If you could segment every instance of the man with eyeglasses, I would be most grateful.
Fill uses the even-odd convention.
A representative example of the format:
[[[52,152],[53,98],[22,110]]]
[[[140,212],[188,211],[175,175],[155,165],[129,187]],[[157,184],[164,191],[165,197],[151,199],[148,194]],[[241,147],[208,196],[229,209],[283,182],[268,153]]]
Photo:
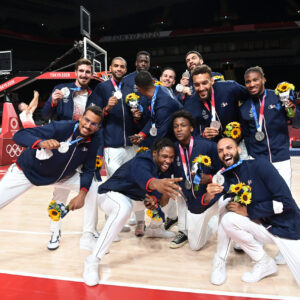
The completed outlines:
[[[63,83],[55,86],[48,100],[42,110],[42,117],[46,120],[79,120],[87,107],[94,105],[89,98],[91,90],[88,86],[92,78],[92,64],[89,59],[81,58],[76,61],[75,66],[75,72],[76,78],[75,82]],[[96,229],[98,220],[98,211],[96,201],[86,201],[84,208],[83,234],[80,240],[80,247],[84,249],[89,249],[91,243],[95,243],[98,233]],[[50,226],[52,234],[48,246],[48,250],[54,250],[59,247],[61,228],[61,222],[51,222]],[[53,201],[65,202],[68,198],[70,192],[66,189],[55,187],[53,193]],[[97,153],[98,159],[102,160],[103,154],[103,139],[100,133],[100,146]],[[96,176],[100,177],[100,169],[96,169]]]
[[[41,127],[23,129],[17,132],[14,136],[14,141],[26,149],[18,158],[16,163],[12,164],[5,175],[0,182],[0,208],[2,208],[17,198],[33,186],[42,186],[51,185],[71,191],[72,190],[79,193],[69,202],[69,209],[74,210],[83,207],[84,203],[88,201],[93,202],[97,195],[98,184],[94,177],[96,155],[100,140],[98,134],[103,115],[101,109],[96,106],[88,107],[79,121],[56,121]],[[56,227],[50,231],[57,230],[57,224],[62,221],[52,222]],[[82,165],[81,174],[75,170]],[[60,229],[56,234],[60,237]]]

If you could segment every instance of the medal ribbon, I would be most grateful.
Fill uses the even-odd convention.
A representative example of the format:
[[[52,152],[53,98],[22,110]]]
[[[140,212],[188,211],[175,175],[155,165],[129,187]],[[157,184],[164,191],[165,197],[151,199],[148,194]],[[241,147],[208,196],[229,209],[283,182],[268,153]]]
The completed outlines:
[[[187,160],[186,162],[184,151],[181,145],[179,144],[180,153],[184,171],[186,178],[186,180],[190,181],[192,185],[192,192],[194,197],[196,198],[194,194],[193,186],[192,182],[191,177],[190,163],[189,162],[193,148],[194,143],[194,139],[192,135],[190,141],[189,146],[189,150]]]
[[[81,137],[79,138],[78,138],[73,141],[69,141],[69,145],[72,145],[79,141],[83,140],[85,138]],[[76,123],[74,127],[73,132],[71,138],[71,140],[75,132],[79,125],[79,123]]]
[[[244,160],[239,160],[238,162],[227,168],[222,168],[218,173],[222,174],[240,165],[243,161]]]
[[[252,100],[251,101],[251,108],[255,122],[257,130],[261,132],[262,130],[262,125],[264,114],[265,99],[267,92],[266,90],[265,90],[263,98],[260,104],[260,112],[259,119],[258,121],[257,113],[255,107],[255,106]]]
[[[113,78],[111,78],[111,81],[113,85],[116,92],[121,90],[121,88],[122,82],[119,83],[119,86],[117,86],[117,85]]]
[[[214,91],[212,87],[211,102],[211,111],[207,102],[208,101],[203,102],[204,105],[209,112],[211,112],[211,121],[216,121],[216,115],[215,102]]]
[[[151,115],[152,127],[155,127],[155,123],[154,121],[155,113],[154,108],[156,100],[157,95],[159,88],[159,86],[156,86],[155,89],[154,93],[151,99]]]

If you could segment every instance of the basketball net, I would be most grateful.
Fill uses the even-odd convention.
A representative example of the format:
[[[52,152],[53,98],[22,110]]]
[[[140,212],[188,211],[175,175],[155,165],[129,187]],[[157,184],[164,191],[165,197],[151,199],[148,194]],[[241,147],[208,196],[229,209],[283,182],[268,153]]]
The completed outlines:
[[[98,80],[102,81],[105,81],[111,78],[112,75],[110,71],[103,71],[101,72],[95,72],[94,74],[94,78],[95,76]]]

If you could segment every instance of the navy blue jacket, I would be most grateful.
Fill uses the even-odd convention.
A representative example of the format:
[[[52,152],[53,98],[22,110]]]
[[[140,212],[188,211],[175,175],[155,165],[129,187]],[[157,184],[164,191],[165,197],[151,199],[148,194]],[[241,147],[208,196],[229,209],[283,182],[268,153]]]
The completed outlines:
[[[185,183],[186,177],[184,171],[178,142],[175,143],[175,160],[173,164],[173,169],[175,178],[183,177],[183,181],[178,182],[182,189],[182,193],[186,196],[188,208],[192,213],[199,214],[205,211],[207,207],[201,204],[201,199],[206,190],[207,185],[200,185],[200,190],[194,192],[196,198],[194,198],[192,191],[185,188]],[[204,165],[202,169],[204,174],[214,175],[222,166],[218,156],[216,143],[201,137],[194,137],[194,143],[192,152],[189,161],[191,169],[193,164],[192,162],[197,156],[202,155],[206,155],[210,157],[212,162],[211,167],[205,167]],[[187,162],[187,157],[188,149],[184,150],[185,156]]]
[[[151,194],[153,192],[147,188],[151,178],[161,178],[167,176],[161,173],[154,161],[152,154],[150,150],[143,153],[138,153],[135,157],[124,164],[118,169],[115,172],[108,180],[99,186],[98,192],[99,194],[106,193],[110,191],[118,192],[134,200],[143,201],[145,198],[146,193]]]
[[[94,175],[96,155],[99,144],[98,132],[97,132],[85,141],[71,145],[69,151],[63,154],[58,152],[56,149],[52,150],[53,156],[46,160],[40,160],[35,157],[38,142],[43,140],[54,139],[60,142],[65,141],[71,137],[73,141],[79,134],[78,127],[73,136],[72,135],[76,121],[53,121],[52,123],[39,127],[24,129],[21,130],[16,133],[13,138],[16,143],[27,148],[17,159],[17,163],[21,168],[28,180],[33,184],[39,186],[52,184],[75,172],[76,168],[83,164],[82,171],[83,171],[80,176],[80,188],[84,188],[88,190],[91,184]]]
[[[69,96],[65,99],[63,99],[59,102],[57,106],[52,106],[51,101],[52,103],[52,93],[57,89],[61,90],[63,87],[72,88],[78,88],[75,84],[74,82],[70,83],[63,83],[55,86],[52,92],[42,110],[42,116],[45,120],[49,120],[51,118],[55,115],[57,120],[73,120],[74,104],[73,97],[74,91],[70,90],[70,92]],[[89,98],[87,101],[86,107],[88,107],[90,104]],[[90,94],[90,89],[89,92]]]
[[[124,77],[122,81],[125,85],[126,85],[131,89],[130,93],[135,92],[133,93],[138,93],[138,90],[135,83],[135,78],[138,72],[136,71],[130,73],[125,76]]]
[[[221,121],[221,133],[224,131],[227,124],[233,121],[239,122],[239,101],[245,100],[248,96],[248,93],[245,87],[241,85],[234,81],[216,81],[213,86],[215,101],[216,115],[216,119]],[[197,123],[197,127],[195,131],[196,134],[202,134],[205,128],[210,126],[211,120],[211,113],[205,106],[202,101],[195,92],[190,99],[185,102],[184,109],[192,113],[192,114],[196,119]],[[209,100],[209,107],[211,111],[211,104]]]
[[[257,130],[255,120],[252,113],[251,106],[251,97],[240,107],[241,124],[246,145],[249,155],[250,155],[256,158],[264,158],[272,162],[277,162],[287,160],[290,158],[289,147],[289,136],[286,113],[284,106],[282,106],[280,100],[273,90],[267,90],[267,94],[265,98],[264,117],[262,129],[265,134],[265,139],[260,142],[255,139],[255,134]],[[260,106],[258,97],[257,99],[252,98],[254,103],[258,119],[259,119]],[[259,99],[262,100],[262,95]]]
[[[225,179],[224,191],[227,192],[229,188],[230,184],[238,184],[237,176],[239,181],[249,185],[252,187],[252,201],[247,207],[248,215],[251,220],[259,219],[265,228],[273,234],[283,238],[294,239],[292,240],[300,239],[300,211],[292,196],[289,188],[284,180],[272,164],[268,161],[264,159],[257,159],[253,160],[246,160],[239,166],[229,171],[224,173]],[[273,208],[273,200],[283,204],[283,212],[279,214],[275,214]],[[218,199],[220,194],[211,201],[215,202],[217,197]]]
[[[141,132],[146,138],[141,145],[151,148],[155,140],[158,138],[167,136],[171,134],[169,127],[171,117],[173,113],[183,108],[177,99],[172,98],[169,93],[167,88],[159,85],[159,88],[156,99],[154,108],[155,114],[154,121],[155,119],[155,125],[157,129],[157,136],[151,136],[149,132],[151,128],[152,124],[150,116],[149,108],[151,104],[151,99],[148,99],[147,107],[144,107],[144,111],[147,111],[148,115],[148,119],[147,122],[141,131]]]
[[[102,124],[104,132],[104,147],[111,147],[116,148],[124,146],[128,146],[132,145],[128,137],[132,135],[137,132],[130,108],[125,102],[126,95],[131,92],[129,88],[122,81],[121,90],[123,96],[121,101],[120,99],[117,104],[112,108],[108,114],[104,116],[104,121]],[[108,99],[112,96],[115,91],[114,87],[110,79],[106,81],[99,83],[89,98],[89,102],[95,104],[103,109],[108,103]]]

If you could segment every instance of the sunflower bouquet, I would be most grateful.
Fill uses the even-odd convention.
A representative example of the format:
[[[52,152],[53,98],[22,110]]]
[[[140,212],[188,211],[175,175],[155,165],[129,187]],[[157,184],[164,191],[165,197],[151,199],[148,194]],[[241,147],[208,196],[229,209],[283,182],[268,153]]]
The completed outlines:
[[[225,79],[223,75],[217,75],[213,76],[214,81],[225,81]]]
[[[136,151],[136,153],[142,153],[147,151],[148,150],[150,149],[147,147],[139,147]]]
[[[134,93],[131,93],[127,95],[125,99],[125,103],[129,105],[130,108],[135,109],[133,108],[138,108],[139,106],[139,100],[140,96]]]
[[[241,128],[240,123],[236,122],[231,122],[226,125],[224,133],[225,136],[233,138],[235,140],[239,140],[241,138],[242,132]]]
[[[96,157],[96,164],[95,165],[96,169],[100,169],[102,167],[103,163],[101,159],[101,157],[102,156],[98,155]]]
[[[59,204],[52,200],[49,205],[48,207],[48,211],[49,217],[50,217],[52,221],[58,221],[66,216],[66,215],[69,211],[69,209],[68,205],[66,206],[62,203]]]
[[[295,87],[293,84],[286,82],[282,82],[277,85],[275,90],[275,94],[279,96],[280,101],[282,102],[286,109],[288,118],[289,117],[293,117],[295,116],[295,112],[293,108],[288,106],[289,101],[294,101],[294,93]]]
[[[148,217],[150,217],[152,220],[157,221],[163,221],[164,223],[164,214],[161,209],[159,205],[158,208],[153,210],[149,209],[148,209],[146,213]]]
[[[201,178],[202,174],[202,166],[211,167],[211,159],[209,156],[205,155],[199,155],[192,161],[193,165],[192,166],[191,172],[194,177],[193,183],[194,185],[194,189],[195,191],[199,191]]]
[[[155,86],[164,86],[164,85],[161,81],[155,80],[154,83]]]
[[[252,195],[251,190],[252,190],[251,186],[245,184],[241,182],[237,184],[231,184],[228,192],[229,194],[233,194],[233,201],[239,203],[243,205],[249,205],[251,202]]]

